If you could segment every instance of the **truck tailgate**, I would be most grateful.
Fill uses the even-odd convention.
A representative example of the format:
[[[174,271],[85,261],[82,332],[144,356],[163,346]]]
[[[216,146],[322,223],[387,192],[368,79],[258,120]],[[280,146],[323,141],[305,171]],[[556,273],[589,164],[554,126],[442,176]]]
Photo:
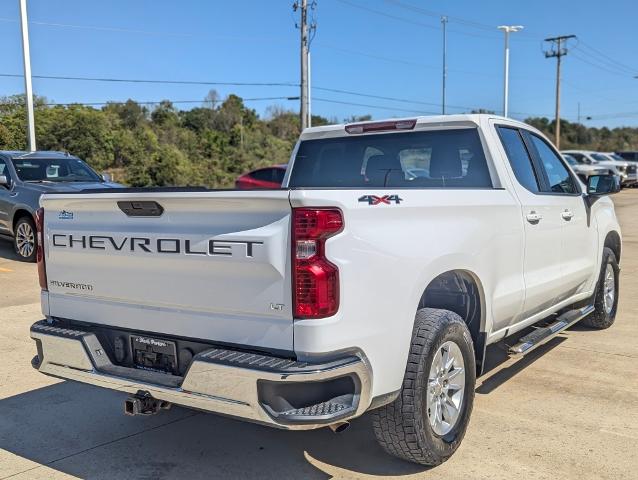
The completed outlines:
[[[59,194],[43,196],[45,231],[44,244],[49,295],[49,314],[55,317],[170,335],[284,350],[293,350],[293,331],[290,271],[290,205],[287,190],[252,192],[223,191],[215,192],[172,192]]]

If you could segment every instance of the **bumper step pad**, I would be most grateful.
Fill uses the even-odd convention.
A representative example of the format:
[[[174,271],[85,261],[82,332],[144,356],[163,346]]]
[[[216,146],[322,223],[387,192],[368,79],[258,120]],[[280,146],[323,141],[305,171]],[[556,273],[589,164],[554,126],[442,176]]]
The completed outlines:
[[[288,416],[309,416],[314,417],[328,415],[332,416],[337,414],[348,408],[349,406],[342,403],[330,402],[329,401],[301,408],[282,412],[281,415]]]

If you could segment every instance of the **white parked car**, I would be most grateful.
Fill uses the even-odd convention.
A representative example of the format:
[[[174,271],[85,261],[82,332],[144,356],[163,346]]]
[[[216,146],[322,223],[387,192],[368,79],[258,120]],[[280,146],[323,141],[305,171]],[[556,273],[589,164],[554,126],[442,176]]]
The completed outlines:
[[[611,158],[606,154],[591,151],[581,150],[563,150],[562,154],[568,154],[575,158],[581,164],[605,167],[609,168],[612,172],[620,177],[622,186],[630,186],[638,183],[638,176],[636,166],[633,162],[629,162],[621,159]]]
[[[609,168],[593,165],[583,163],[579,163],[574,157],[569,154],[562,153],[562,155],[566,162],[567,162],[583,183],[588,184],[588,178],[593,175],[603,175],[614,174]]]
[[[550,142],[534,127],[510,119],[488,115],[452,115],[310,128],[304,131],[292,154],[281,189],[250,191],[212,191],[188,189],[124,189],[108,193],[92,191],[43,195],[38,216],[38,259],[44,319],[30,328],[38,349],[32,365],[45,374],[127,392],[126,414],[154,414],[173,403],[285,429],[346,428],[350,420],[371,410],[376,438],[387,452],[418,464],[437,465],[449,458],[460,444],[470,422],[476,378],[486,363],[486,347],[507,337],[511,355],[524,355],[578,321],[596,329],[612,326],[617,312],[621,233],[609,195],[620,189],[615,176],[590,176],[588,186],[582,185]],[[587,375],[588,365],[573,365]]]

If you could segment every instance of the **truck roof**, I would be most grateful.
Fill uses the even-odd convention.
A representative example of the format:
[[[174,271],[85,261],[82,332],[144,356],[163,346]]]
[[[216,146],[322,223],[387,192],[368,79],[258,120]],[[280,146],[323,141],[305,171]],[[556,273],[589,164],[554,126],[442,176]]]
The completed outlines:
[[[301,140],[325,137],[331,137],[344,136],[348,135],[345,130],[346,125],[363,125],[387,122],[416,121],[416,126],[431,125],[435,126],[437,125],[444,126],[456,123],[479,126],[482,120],[487,119],[493,119],[500,120],[512,124],[516,124],[537,130],[522,122],[494,114],[455,114],[452,115],[411,116],[407,117],[383,119],[350,123],[344,123],[308,128],[303,131],[300,138]]]

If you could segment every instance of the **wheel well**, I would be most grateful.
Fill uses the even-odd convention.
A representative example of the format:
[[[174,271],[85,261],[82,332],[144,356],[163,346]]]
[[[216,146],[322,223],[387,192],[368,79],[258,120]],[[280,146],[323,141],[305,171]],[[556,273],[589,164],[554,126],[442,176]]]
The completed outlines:
[[[21,218],[26,217],[33,219],[33,215],[28,211],[24,209],[20,209],[15,212],[13,219],[12,228],[15,233],[15,228],[18,222]]]
[[[604,246],[610,248],[614,253],[616,257],[617,262],[620,263],[621,249],[621,242],[619,234],[615,231],[610,231],[607,235],[605,239]]]
[[[485,341],[483,293],[479,282],[472,273],[462,270],[456,270],[443,273],[433,279],[424,291],[421,297],[418,308],[435,308],[453,311],[463,318],[469,329],[474,345],[478,374],[482,371],[485,352]]]

